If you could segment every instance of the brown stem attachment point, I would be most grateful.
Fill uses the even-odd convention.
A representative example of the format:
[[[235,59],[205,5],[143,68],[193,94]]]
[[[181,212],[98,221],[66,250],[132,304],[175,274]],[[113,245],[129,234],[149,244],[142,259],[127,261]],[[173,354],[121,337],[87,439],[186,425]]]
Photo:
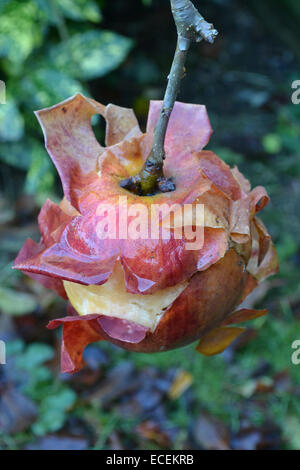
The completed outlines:
[[[163,171],[163,164],[165,157],[164,143],[169,121],[180,87],[181,79],[183,78],[185,69],[184,66],[189,48],[192,42],[200,42],[203,38],[212,44],[218,33],[214,28],[212,24],[207,23],[194,6],[190,0],[170,0],[173,15],[177,30],[178,38],[177,45],[169,77],[162,108],[154,133],[153,147],[142,169],[137,175],[124,180],[120,183],[122,187],[132,192],[143,196],[153,194],[157,192],[169,192],[175,190],[175,183],[170,179],[165,179]]]

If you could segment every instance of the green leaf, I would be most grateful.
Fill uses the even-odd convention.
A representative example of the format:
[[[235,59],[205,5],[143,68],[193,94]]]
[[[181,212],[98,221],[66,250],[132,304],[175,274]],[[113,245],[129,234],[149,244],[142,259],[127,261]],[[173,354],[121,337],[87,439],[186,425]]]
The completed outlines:
[[[25,346],[23,340],[19,339],[15,339],[17,340],[10,341],[6,343],[6,347],[7,357],[15,356],[19,354],[22,354]]]
[[[54,352],[51,346],[43,343],[33,343],[28,346],[22,356],[18,357],[17,362],[17,367],[22,370],[34,370],[38,366],[52,359],[54,355]]]
[[[103,76],[118,67],[128,54],[133,44],[132,40],[110,31],[105,31],[91,30],[86,32],[73,35],[69,40],[51,47],[49,55],[55,69],[62,70],[69,75],[79,79],[87,80]]]
[[[20,95],[20,99],[29,107],[37,109],[51,106],[79,92],[85,94],[87,93],[84,87],[80,83],[80,82],[72,78],[57,70],[47,69],[34,70],[28,73],[20,83],[18,91]]]
[[[33,49],[41,44],[43,39],[42,31],[44,26],[44,19],[34,1],[19,2],[17,1],[11,1],[6,4],[1,13],[0,32],[0,56],[8,58],[11,62],[19,64],[21,63],[29,56]]]
[[[95,1],[77,0],[57,0],[58,7],[60,8],[62,12],[67,18],[78,21],[85,20],[91,21],[96,23],[101,21],[102,17],[101,12],[99,7]]]
[[[55,432],[59,430],[63,426],[66,416],[59,411],[54,409],[50,409],[41,414],[38,421],[33,424],[32,429],[33,433],[39,436],[45,435],[49,432]]]
[[[8,144],[9,143],[0,143],[0,161],[5,163],[18,169],[27,171],[25,182],[25,191],[30,194],[42,195],[51,193],[55,183],[55,168],[42,143],[34,139],[25,139],[20,142]]]
[[[0,143],[0,160],[8,165],[9,165],[22,170],[26,170],[30,167],[32,160],[32,140],[22,140],[21,142],[11,143]]]
[[[59,430],[63,425],[65,421],[66,417],[66,413],[74,404],[76,400],[76,394],[72,390],[67,388],[63,388],[62,390],[56,392],[55,394],[47,396],[42,402],[40,408],[39,419],[32,427],[33,432],[38,435],[42,435],[48,432],[54,432]]]
[[[24,131],[24,121],[22,116],[15,102],[11,99],[7,99],[7,103],[0,106],[0,142],[11,142],[20,140],[22,138]]]
[[[75,402],[76,400],[76,395],[71,389],[65,388],[60,391],[51,396],[51,395],[46,397],[43,401],[43,405],[44,409],[52,408],[56,408],[57,411],[63,412],[71,408]]]
[[[271,154],[275,154],[280,152],[282,148],[282,144],[280,136],[276,134],[269,134],[265,135],[262,142],[264,148],[266,152]]]
[[[85,20],[97,23],[101,21],[102,18],[101,11],[97,3],[93,0],[52,0],[51,2],[48,0],[35,0],[35,3],[44,11],[47,16],[48,20],[53,24],[57,24],[60,20],[60,16],[76,21],[80,21]]]
[[[26,176],[25,185],[25,191],[30,194],[48,194],[52,191],[55,181],[55,169],[50,158],[41,144],[34,142],[32,146],[31,157],[31,164]]]
[[[2,13],[4,9],[11,0],[1,0],[0,9],[0,13]]]
[[[0,309],[3,313],[16,316],[24,315],[33,312],[37,306],[37,302],[34,296],[30,294],[15,291],[15,290],[3,287],[0,287]]]

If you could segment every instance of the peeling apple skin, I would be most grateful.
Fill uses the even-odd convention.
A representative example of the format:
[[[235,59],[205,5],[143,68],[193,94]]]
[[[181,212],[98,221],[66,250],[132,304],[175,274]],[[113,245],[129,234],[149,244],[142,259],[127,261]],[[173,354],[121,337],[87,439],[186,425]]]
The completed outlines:
[[[119,185],[121,181],[138,173],[149,155],[153,142],[153,133],[163,102],[152,102],[149,110],[146,134],[142,134],[133,111],[113,105],[105,106],[79,94],[61,103],[36,113],[44,133],[46,147],[61,178],[65,197],[59,206],[47,200],[39,214],[40,243],[28,239],[17,256],[13,266],[72,302],[64,287],[64,281],[87,286],[100,286],[108,281],[113,273],[116,262],[121,262],[124,273],[124,286],[129,294],[150,295],[183,282],[185,288],[177,298],[173,297],[157,312],[152,312],[156,321],[151,327],[138,322],[139,318],[120,318],[117,299],[109,315],[94,306],[85,313],[71,309],[67,317],[51,321],[47,328],[54,329],[63,325],[62,355],[62,371],[72,373],[79,371],[83,365],[82,353],[85,347],[92,342],[104,340],[131,351],[149,353],[175,349],[201,339],[196,351],[209,355],[221,352],[242,329],[228,326],[234,321],[242,322],[263,315],[265,311],[254,312],[238,307],[260,282],[279,271],[276,251],[267,229],[257,215],[270,200],[263,186],[251,189],[251,184],[236,167],[232,169],[211,151],[203,150],[210,138],[212,130],[205,106],[176,102],[171,116],[165,140],[166,159],[164,165],[165,177],[174,179],[176,191],[141,197],[131,193]],[[124,222],[119,202],[125,195],[128,214],[131,207],[142,202],[150,212],[154,205],[205,205],[204,244],[201,249],[189,250],[185,237],[177,240],[172,230],[170,239],[150,238],[135,240],[128,236],[104,237],[102,206],[108,204],[116,210],[116,225],[123,223],[128,228],[133,216]],[[91,126],[91,116],[101,114],[107,122],[105,148],[98,143]],[[82,304],[88,299],[82,294]]]
[[[199,272],[193,276],[188,286],[167,310],[153,333],[148,332],[144,340],[136,344],[114,340],[103,331],[99,332],[104,339],[120,347],[131,351],[148,353],[166,351],[187,345],[195,341],[222,323],[240,302],[242,297],[247,278],[244,260],[231,248],[222,259],[205,271]]]

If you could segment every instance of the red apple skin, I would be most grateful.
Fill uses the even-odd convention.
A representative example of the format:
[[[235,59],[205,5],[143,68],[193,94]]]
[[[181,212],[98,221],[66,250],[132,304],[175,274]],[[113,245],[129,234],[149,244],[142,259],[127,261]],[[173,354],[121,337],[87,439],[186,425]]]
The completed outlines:
[[[151,149],[155,125],[162,106],[162,102],[153,102],[150,107],[146,134],[142,134],[132,111],[112,105],[105,106],[79,94],[57,105],[37,112],[37,117],[44,131],[46,147],[60,175],[65,197],[59,207],[47,200],[39,217],[39,225],[42,237],[40,244],[28,239],[15,261],[14,268],[25,272],[45,286],[55,290],[61,297],[67,297],[63,284],[63,279],[85,285],[105,283],[112,273],[115,262],[120,258],[124,270],[126,290],[134,294],[152,294],[156,291],[188,280],[188,286],[166,311],[153,333],[136,323],[97,314],[80,316],[74,311],[66,317],[51,321],[48,327],[53,329],[63,325],[62,358],[62,372],[75,373],[83,366],[82,353],[85,347],[92,342],[106,340],[128,350],[148,353],[169,350],[184,346],[199,339],[224,323],[244,298],[262,281],[279,270],[276,253],[266,228],[255,215],[268,203],[269,199],[264,188],[258,187],[251,190],[251,185],[236,168],[231,168],[211,152],[203,150],[209,140],[212,130],[205,107],[176,102],[170,119],[165,144],[167,158],[164,165],[165,177],[175,177],[176,191],[142,198],[149,210],[153,204],[204,204],[211,214],[210,224],[204,227],[205,243],[202,249],[189,252],[185,246],[185,240],[157,240],[106,239],[98,236],[99,207],[107,202],[117,208],[120,196],[127,196],[128,206],[141,203],[141,197],[132,194],[120,187],[120,181],[139,172]],[[97,142],[91,126],[91,117],[96,113],[101,114],[107,122],[105,148]]]
[[[187,287],[168,309],[160,321],[155,331],[147,334],[144,340],[136,344],[116,340],[108,336],[101,328],[99,332],[104,339],[118,346],[131,351],[148,353],[164,351],[184,346],[195,341],[205,334],[221,324],[240,302],[243,293],[247,278],[244,260],[231,248],[225,257],[205,271],[195,274]]]

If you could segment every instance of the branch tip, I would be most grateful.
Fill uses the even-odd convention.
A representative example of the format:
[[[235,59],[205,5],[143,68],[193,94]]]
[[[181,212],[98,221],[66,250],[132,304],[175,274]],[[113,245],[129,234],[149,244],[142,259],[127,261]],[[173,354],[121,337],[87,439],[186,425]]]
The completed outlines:
[[[192,42],[199,42],[204,39],[212,44],[218,34],[218,32],[211,23],[206,22],[190,0],[170,0],[172,12],[176,26],[178,37],[177,46],[170,73],[168,77],[168,83],[161,112],[155,128],[153,144],[152,149],[142,169],[137,175],[121,181],[120,186],[136,194],[143,196],[153,194],[157,192],[169,192],[175,190],[175,184],[172,179],[165,178],[163,172],[163,163],[165,159],[165,154],[164,143],[169,121],[180,87],[181,80],[185,75],[185,68],[184,66],[187,54]]]

